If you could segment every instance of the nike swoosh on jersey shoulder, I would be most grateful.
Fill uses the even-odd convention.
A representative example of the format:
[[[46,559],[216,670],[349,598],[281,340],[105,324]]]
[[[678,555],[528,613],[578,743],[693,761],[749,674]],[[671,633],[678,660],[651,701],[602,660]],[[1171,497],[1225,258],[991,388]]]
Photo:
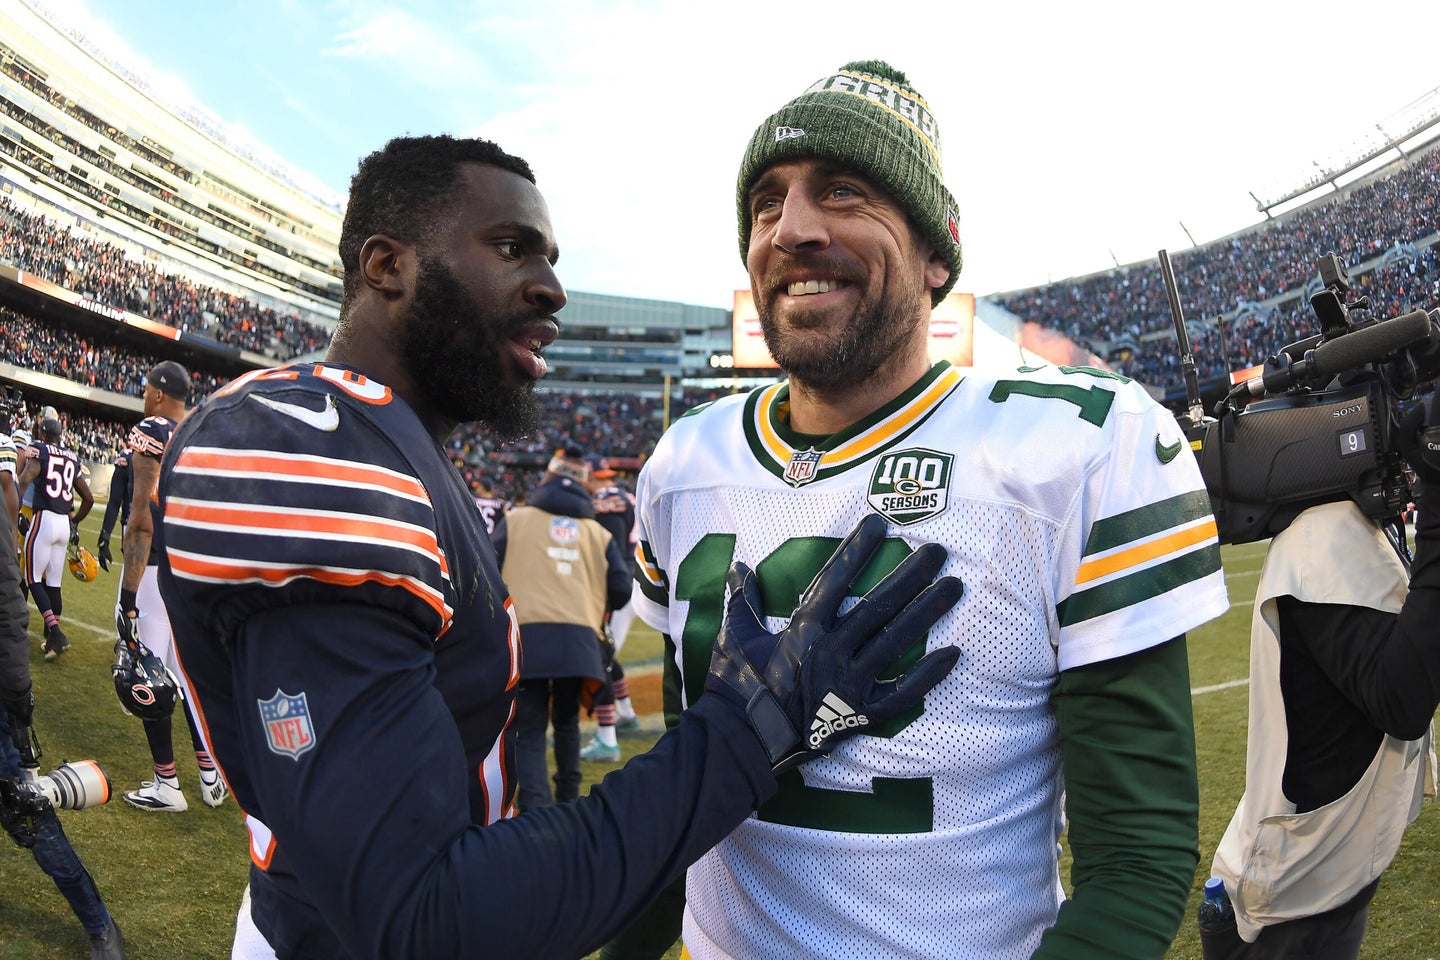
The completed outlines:
[[[347,597],[350,587],[395,588],[422,604],[438,633],[453,616],[454,592],[446,553],[439,543],[435,513],[426,489],[402,448],[371,418],[352,408],[341,429],[322,431],[301,426],[277,431],[275,422],[291,416],[248,399],[262,394],[236,393],[202,414],[186,433],[169,471],[164,518],[168,563],[175,576],[200,588],[222,585],[302,592],[295,595]],[[316,394],[292,385],[279,395],[303,404]]]
[[[320,432],[334,432],[340,424],[340,417],[334,394],[326,393],[320,408],[316,409],[306,404],[286,402],[272,398],[260,393],[250,393],[248,398]]]

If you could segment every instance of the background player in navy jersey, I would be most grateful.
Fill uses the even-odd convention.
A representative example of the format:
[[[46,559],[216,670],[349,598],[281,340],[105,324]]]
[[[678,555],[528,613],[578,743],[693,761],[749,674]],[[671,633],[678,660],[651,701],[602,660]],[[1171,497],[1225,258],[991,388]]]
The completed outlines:
[[[488,533],[493,536],[497,523],[514,505],[507,499],[496,495],[492,479],[487,475],[481,475],[473,482],[475,504],[483,519]]]
[[[173,431],[185,416],[192,381],[187,370],[176,361],[162,361],[148,372],[144,396],[145,417],[129,434],[132,506],[122,540],[124,553],[116,615],[119,643],[134,645],[138,639],[175,674],[181,693],[189,689],[174,650],[172,629],[157,583],[159,553],[153,537],[156,524],[156,494],[162,458]],[[154,777],[122,795],[133,808],[158,812],[184,812],[189,805],[179,785],[172,735],[172,713],[161,717],[141,720],[154,765]],[[183,696],[184,712],[199,772],[201,798],[208,807],[220,806],[228,792],[216,769],[190,697]]]
[[[110,547],[111,536],[118,522],[123,537],[125,528],[128,524],[133,494],[133,476],[131,468],[132,451],[127,444],[115,458],[109,489],[109,496],[97,541],[97,558],[101,567],[108,572],[113,557]]]
[[[48,417],[40,421],[19,479],[20,489],[32,489],[33,519],[24,543],[25,568],[31,596],[44,621],[43,646],[45,660],[54,660],[71,645],[59,625],[63,604],[61,585],[67,566],[66,550],[70,543],[78,541],[78,524],[89,512],[93,504],[93,497],[81,472],[78,454],[62,445],[63,428],[58,418]],[[73,506],[76,492],[80,497],[80,507]]]
[[[514,816],[513,717],[522,654],[514,611],[473,496],[445,454],[444,442],[458,423],[480,420],[501,437],[522,436],[537,419],[533,392],[566,295],[553,270],[559,248],[528,164],[484,140],[401,137],[364,160],[352,183],[339,247],[345,271],[342,315],[324,362],[249,373],[213,395],[177,429],[161,470],[161,585],[184,665],[227,781],[247,816],[253,865],[232,954],[240,958],[579,957],[592,950],[775,789],[775,774],[846,735],[803,737],[826,697],[843,698],[878,721],[913,705],[954,664],[954,650],[921,661],[896,683],[877,683],[876,673],[955,602],[961,587],[953,578],[930,583],[944,550],[924,548],[841,618],[838,606],[879,542],[875,525],[859,527],[808,589],[788,631],[773,636],[761,625],[753,577],[737,568],[707,698],[646,756],[576,801]]]
[[[22,472],[32,449],[34,437],[38,436],[40,425],[46,419],[59,420],[59,414],[55,407],[46,404],[26,427],[16,432],[17,468]],[[22,535],[27,534],[35,511],[35,492],[33,486],[26,486],[21,492],[20,524],[19,529]],[[28,593],[28,582],[23,585]]]

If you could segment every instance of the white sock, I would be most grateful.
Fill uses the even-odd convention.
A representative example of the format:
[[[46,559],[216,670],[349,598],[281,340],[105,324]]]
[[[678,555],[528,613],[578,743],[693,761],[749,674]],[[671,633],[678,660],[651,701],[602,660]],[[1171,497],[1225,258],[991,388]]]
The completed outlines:
[[[615,707],[617,717],[623,718],[628,720],[636,718],[637,714],[634,708],[630,697],[626,697],[616,701]]]
[[[618,745],[615,729],[614,725],[602,725],[597,728],[597,739],[603,744],[607,746],[613,747]]]

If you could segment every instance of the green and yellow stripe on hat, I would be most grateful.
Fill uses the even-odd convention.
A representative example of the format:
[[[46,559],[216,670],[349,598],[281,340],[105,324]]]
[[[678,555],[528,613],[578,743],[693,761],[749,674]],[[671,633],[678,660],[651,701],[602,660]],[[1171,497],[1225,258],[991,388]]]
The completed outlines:
[[[938,124],[926,101],[911,87],[905,74],[881,60],[849,62],[832,75],[818,81],[763,122],[754,133],[742,161],[737,182],[740,254],[743,262],[747,259],[752,223],[748,201],[749,190],[764,171],[778,162],[806,157],[823,157],[850,168],[885,189],[906,211],[917,231],[951,267],[948,282],[932,293],[932,303],[937,306],[955,284],[962,266],[957,206],[944,182]]]

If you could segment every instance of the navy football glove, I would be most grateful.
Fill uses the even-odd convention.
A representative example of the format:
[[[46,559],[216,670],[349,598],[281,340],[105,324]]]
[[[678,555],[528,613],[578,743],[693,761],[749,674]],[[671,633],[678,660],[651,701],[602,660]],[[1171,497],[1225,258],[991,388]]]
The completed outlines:
[[[110,549],[109,538],[99,540],[97,558],[99,564],[104,571],[108,572],[113,559]]]
[[[24,536],[29,532],[32,520],[22,510],[17,519],[17,529],[20,535]]]
[[[135,591],[121,589],[119,595],[115,617],[118,639],[133,649],[139,642],[138,625],[138,609]]]
[[[13,734],[15,727],[25,728],[31,725],[35,703],[33,689],[28,689],[23,693],[5,697],[3,705],[9,716],[10,725]]]
[[[69,517],[70,531],[69,544],[72,546],[78,546],[80,541],[79,522],[74,516]]]
[[[944,548],[931,542],[918,548],[842,617],[837,613],[855,581],[885,538],[885,521],[869,513],[850,534],[803,593],[787,627],[776,635],[766,629],[758,581],[748,566],[736,561],[726,578],[730,596],[704,688],[741,708],[767,752],[776,775],[831,749],[841,741],[914,708],[957,662],[960,650],[952,645],[928,653],[900,677],[881,682],[877,676],[910,648],[959,600],[964,588],[958,577],[935,578],[948,556]]]

